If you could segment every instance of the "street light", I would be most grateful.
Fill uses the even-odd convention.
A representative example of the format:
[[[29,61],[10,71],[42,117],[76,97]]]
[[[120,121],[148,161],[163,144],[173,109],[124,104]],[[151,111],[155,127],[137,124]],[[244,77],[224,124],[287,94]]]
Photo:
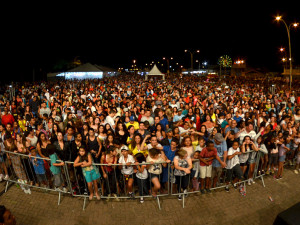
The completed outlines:
[[[169,71],[170,67],[170,60],[173,60],[173,57],[168,58],[164,57],[163,56],[163,60],[166,60],[167,62],[167,73],[169,76],[170,73],[170,69]]]
[[[290,89],[291,91],[292,77],[292,63],[291,48],[290,31],[291,26],[294,26],[292,27],[297,28],[299,24],[297,23],[292,23],[288,26],[286,22],[283,20],[281,16],[277,16],[275,19],[279,22],[280,21],[282,21],[284,24],[287,30],[289,45],[289,53],[290,69],[290,73],[289,77]]]
[[[185,50],[185,52],[189,52],[191,56],[191,68],[193,71],[193,54],[198,53],[200,53],[200,50],[193,51],[187,50]]]

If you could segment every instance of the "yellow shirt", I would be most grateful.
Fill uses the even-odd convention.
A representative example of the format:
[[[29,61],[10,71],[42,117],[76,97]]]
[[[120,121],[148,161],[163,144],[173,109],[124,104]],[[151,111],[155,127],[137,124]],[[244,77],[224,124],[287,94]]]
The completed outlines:
[[[193,141],[192,144],[194,146],[194,150],[196,148],[199,143],[197,139],[196,141]]]
[[[19,120],[18,123],[19,126],[22,130],[23,131],[27,130],[26,129],[26,120]]]
[[[138,130],[139,128],[139,123],[136,121],[135,120],[133,124],[129,122],[126,124],[127,129],[130,125],[133,125],[135,130]]]
[[[144,144],[144,151],[143,149],[142,151],[137,148],[137,146],[133,149],[130,143],[128,147],[129,149],[132,153],[134,155],[138,154],[136,153],[141,153],[145,156],[146,155],[148,155],[148,151],[146,147],[145,149],[146,146],[148,145]]]

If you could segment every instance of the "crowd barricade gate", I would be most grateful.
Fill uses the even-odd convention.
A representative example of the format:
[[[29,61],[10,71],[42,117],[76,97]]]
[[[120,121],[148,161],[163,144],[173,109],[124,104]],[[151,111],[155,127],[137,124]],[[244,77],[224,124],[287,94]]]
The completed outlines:
[[[60,170],[58,174],[54,175],[50,170],[50,159],[27,155],[16,152],[11,152],[3,149],[0,151],[6,153],[2,156],[5,160],[4,162],[7,169],[9,177],[6,181],[5,193],[7,192],[9,184],[12,183],[18,184],[22,190],[26,193],[31,194],[31,188],[38,189],[46,191],[53,191],[58,193],[58,206],[61,202],[61,197],[62,193],[69,194],[71,193],[66,189],[69,185],[69,181],[67,178],[65,168],[64,166],[59,166]],[[57,163],[64,162],[57,159]],[[40,168],[37,170],[35,169]],[[54,186],[57,185],[57,187]]]
[[[94,168],[99,171],[101,175],[99,179],[97,179],[98,192],[102,199],[106,199],[108,201],[111,199],[115,199],[117,202],[123,199],[146,198],[153,198],[151,193],[152,189],[152,183],[149,178],[150,174],[147,170],[148,177],[145,179],[139,179],[136,175],[137,169],[137,165],[142,165],[151,166],[159,165],[163,167],[162,164],[166,164],[165,162],[162,163],[140,163],[136,164],[134,163],[126,165],[124,164],[109,164],[93,163]],[[87,198],[89,198],[89,194],[88,185],[82,171],[81,167],[74,167],[74,162],[65,161],[65,168],[68,179],[69,188],[73,197],[80,197],[84,198],[83,207],[83,211],[86,207]],[[161,182],[164,175],[166,181],[165,186],[166,189],[164,193],[159,192],[155,198],[157,202],[159,210],[161,206],[159,197],[168,196],[170,187],[169,184],[169,164],[165,165],[167,169],[162,170],[168,174],[159,174],[157,179]],[[125,174],[121,171],[130,169],[128,168],[132,168],[132,173]],[[129,191],[133,193],[133,195],[129,195]],[[103,173],[104,170],[105,176]]]
[[[97,180],[98,192],[102,199],[108,200],[113,199],[118,201],[122,199],[145,198],[153,198],[152,194],[153,184],[150,178],[150,174],[147,169],[147,179],[141,179],[136,176],[137,169],[137,165],[155,166],[164,168],[161,173],[157,175],[162,190],[164,186],[164,193],[159,189],[156,198],[159,210],[161,207],[160,198],[168,195],[175,196],[181,195],[183,209],[185,206],[185,201],[186,195],[200,192],[201,185],[198,177],[199,190],[192,190],[192,174],[187,174],[186,177],[176,177],[174,173],[174,163],[162,163],[134,163],[126,165],[124,164],[109,164],[93,163],[93,166],[100,172],[101,176]],[[75,197],[80,197],[84,198],[83,207],[85,211],[87,198],[89,198],[89,189],[81,167],[74,167],[74,162],[65,161],[61,169],[61,173],[57,175],[53,175],[49,169],[50,159],[33,156],[2,150],[5,154],[5,164],[9,174],[9,178],[6,182],[5,193],[8,189],[9,183],[16,183],[26,192],[30,192],[30,188],[34,188],[49,191],[54,191],[58,193],[58,205],[60,205],[62,193],[69,194]],[[258,151],[259,152],[252,151],[245,153],[250,155],[255,152],[252,162],[255,166],[252,172],[254,179],[261,179],[263,187],[265,187],[263,174],[258,174],[260,163],[260,158],[265,153]],[[226,169],[222,169],[222,173],[214,186],[211,177],[211,183],[210,190],[225,188]],[[246,184],[249,180],[249,164],[245,174],[245,178],[236,184],[242,184],[246,192]],[[39,165],[44,168],[44,174],[37,170],[34,165]],[[129,170],[127,169],[132,168],[132,172],[127,175],[124,171]],[[55,187],[55,184],[65,188],[65,191]],[[134,195],[128,195],[130,190]],[[179,184],[177,187],[177,192],[173,189]],[[108,175],[104,177],[103,171]],[[62,162],[58,159],[57,163]],[[200,160],[194,159],[195,162]],[[166,164],[166,168],[162,166]],[[186,187],[186,191],[182,190]]]
[[[193,183],[192,178],[193,180],[192,173],[192,168],[191,173],[184,176],[175,176],[174,171],[174,165],[173,161],[170,165],[171,170],[170,177],[170,195],[177,196],[181,196],[182,203],[182,207],[184,208],[187,195],[190,194],[201,193],[201,185],[200,180],[199,182],[200,177],[196,178],[199,184],[199,190],[193,190],[194,186],[190,185]],[[262,182],[263,187],[265,187],[264,180],[264,174],[257,175],[258,169],[259,168],[261,155],[265,154],[260,151],[254,151],[252,150],[241,154],[249,154],[249,159],[253,153],[254,154],[251,162],[255,165],[254,170],[252,165],[251,171],[253,180],[260,178]],[[215,190],[225,188],[226,184],[225,180],[227,175],[227,169],[223,168],[220,177],[217,177],[217,181],[214,187],[213,177],[211,177],[210,182],[210,190]],[[248,163],[246,170],[244,174],[244,179],[236,183],[236,185],[242,185],[246,193],[246,184],[250,179],[248,176],[250,171],[250,167]],[[175,184],[177,187],[177,192],[174,193],[174,188]],[[199,159],[194,159],[193,162],[199,162]],[[233,186],[231,183],[232,180],[227,184]],[[183,190],[186,186],[186,191]],[[200,170],[198,174],[200,175]]]

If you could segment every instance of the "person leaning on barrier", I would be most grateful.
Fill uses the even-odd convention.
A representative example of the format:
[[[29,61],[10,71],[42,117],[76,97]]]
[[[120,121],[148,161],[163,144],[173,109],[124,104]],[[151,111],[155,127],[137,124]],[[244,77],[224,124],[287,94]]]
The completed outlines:
[[[89,200],[92,200],[94,193],[95,192],[97,200],[100,200],[100,196],[98,192],[98,186],[97,181],[100,177],[100,175],[99,171],[97,167],[93,165],[93,160],[91,155],[92,154],[88,152],[84,146],[80,146],[79,149],[78,157],[76,159],[74,163],[74,167],[79,167],[79,165],[82,169],[83,174],[88,185],[89,193],[90,191]]]
[[[161,151],[155,148],[151,148],[149,151],[149,155],[147,157],[146,162],[151,163],[151,165],[147,165],[147,167],[149,174],[150,181],[152,182],[154,186],[152,190],[152,195],[155,199],[156,198],[158,190],[162,187],[161,186],[159,179],[160,175],[162,172],[162,166],[166,167],[168,162],[169,164],[170,162],[171,161],[167,159],[166,161],[164,159],[161,153],[164,151]],[[164,160],[167,163],[164,163],[163,164]]]
[[[227,149],[227,144],[221,133],[217,133],[212,141],[213,142],[215,147],[217,150],[217,155],[212,164],[212,173],[213,183],[212,187],[214,188],[219,180],[221,176],[222,172],[222,168],[224,168],[226,167]]]
[[[63,187],[63,191],[66,192],[66,190],[64,182],[62,178],[61,170],[61,166],[65,165],[64,164],[64,162],[56,162],[61,159],[59,159],[55,151],[56,151],[56,147],[52,144],[48,144],[46,148],[47,151],[49,155],[50,161],[50,170],[53,175],[54,179],[54,182],[53,182],[55,190],[61,191],[60,187],[62,186]]]
[[[187,189],[189,181],[189,176],[187,175],[191,173],[192,165],[192,160],[190,156],[189,158],[187,151],[181,148],[175,153],[176,155],[174,158],[174,167],[175,165],[174,173],[176,181],[178,194],[181,193],[181,188],[186,198],[187,193]],[[178,196],[178,200],[182,200],[182,195],[180,194]]]
[[[4,205],[0,205],[0,225],[15,225],[16,223],[15,216],[13,216],[13,215]]]

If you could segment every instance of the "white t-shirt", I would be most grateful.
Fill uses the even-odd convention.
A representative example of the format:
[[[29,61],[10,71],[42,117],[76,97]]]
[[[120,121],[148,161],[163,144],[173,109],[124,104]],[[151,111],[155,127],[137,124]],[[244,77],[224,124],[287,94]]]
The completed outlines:
[[[110,116],[108,115],[105,120],[107,124],[108,122],[112,128],[113,128],[115,124],[114,119]]]
[[[250,137],[253,141],[255,136],[256,136],[256,132],[252,130],[252,132],[251,130],[248,134],[247,131],[244,131],[239,134],[240,142],[241,145],[243,142],[244,137],[246,136],[250,136]]]
[[[150,162],[153,161],[154,163],[152,166],[151,164],[148,170],[149,172],[150,173],[158,175],[162,173],[162,165],[161,163],[165,161],[163,159],[160,155],[158,159],[154,159],[149,156],[151,155],[148,155],[146,161],[146,162]],[[157,163],[159,164],[154,164]]]
[[[187,129],[187,130],[182,127],[178,127],[179,129],[179,134],[185,133],[185,132],[189,131],[190,128]]]
[[[153,147],[150,143],[148,144],[147,145],[147,149],[149,150],[153,148]],[[162,145],[158,143],[157,146],[159,149],[160,147],[161,149]]]
[[[239,159],[238,155],[235,155],[232,159],[228,159],[227,161],[227,165],[226,169],[232,169],[235,165],[239,164]],[[231,147],[230,147],[228,151],[228,156],[232,155],[236,152],[240,152],[240,148],[237,148],[236,150]]]
[[[126,161],[125,160],[123,155],[121,155],[119,159],[119,163],[123,164],[122,168],[121,170],[122,174],[129,175],[133,174],[133,167],[131,166],[124,165],[127,163],[135,163],[134,157],[132,155],[128,155],[128,157]]]
[[[147,179],[148,177],[148,173],[146,168],[144,168],[143,172],[141,172],[137,171],[136,176],[137,178],[142,179]],[[145,163],[145,161],[141,162],[144,163]]]

